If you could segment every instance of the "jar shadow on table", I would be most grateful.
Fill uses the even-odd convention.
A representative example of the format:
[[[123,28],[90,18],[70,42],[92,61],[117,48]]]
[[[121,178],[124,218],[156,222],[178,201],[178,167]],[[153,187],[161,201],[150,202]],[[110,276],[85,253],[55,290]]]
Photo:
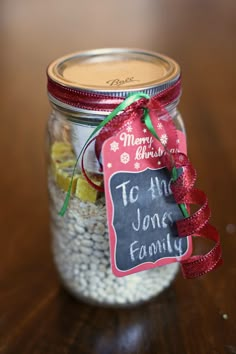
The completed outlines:
[[[172,285],[160,295],[156,297],[144,304],[130,308],[120,309],[105,308],[87,304],[76,299],[61,287],[59,295],[60,305],[58,312],[57,328],[53,329],[57,331],[57,336],[61,334],[64,340],[70,342],[70,350],[86,353],[137,353],[140,349],[148,350],[157,334],[159,326],[170,326],[169,320],[173,319],[172,305],[175,294]]]

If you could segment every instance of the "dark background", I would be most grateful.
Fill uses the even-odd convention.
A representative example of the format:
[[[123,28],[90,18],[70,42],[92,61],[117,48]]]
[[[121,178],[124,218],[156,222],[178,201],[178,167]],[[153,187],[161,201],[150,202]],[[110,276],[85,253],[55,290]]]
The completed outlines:
[[[0,109],[1,113],[0,128],[0,198],[1,245],[0,250],[0,354],[69,354],[73,353],[130,354],[136,353],[149,354],[210,354],[236,354],[236,264],[236,218],[235,195],[236,169],[236,107],[235,102],[236,0],[134,0],[106,1],[54,0],[45,1],[27,0],[2,0],[0,6]],[[50,245],[44,142],[46,121],[50,109],[47,101],[45,68],[50,61],[64,54],[79,50],[109,46],[139,47],[164,53],[176,59],[181,64],[183,75],[183,94],[180,107],[187,128],[189,154],[198,172],[198,184],[208,195],[212,211],[212,223],[219,229],[222,239],[224,254],[224,265],[216,271],[197,280],[185,281],[180,273],[173,285],[152,302],[132,310],[116,310],[96,308],[76,301],[61,288],[52,260]]]

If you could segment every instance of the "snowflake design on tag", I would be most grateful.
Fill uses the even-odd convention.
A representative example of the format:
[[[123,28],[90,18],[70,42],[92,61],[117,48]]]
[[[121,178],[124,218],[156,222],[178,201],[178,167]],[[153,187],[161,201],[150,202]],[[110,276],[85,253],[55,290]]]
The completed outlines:
[[[157,127],[160,131],[163,127],[162,122],[161,124],[160,121],[157,125]]]
[[[128,153],[124,152],[125,153],[122,153],[120,157],[120,161],[124,164],[127,164],[130,160],[130,155]]]
[[[143,132],[146,133],[147,131],[146,127],[145,129],[144,127]]]
[[[119,143],[115,141],[114,141],[110,144],[110,148],[112,152],[113,151],[116,152],[119,148]]]
[[[132,124],[128,124],[126,129],[128,133],[131,133],[133,129],[131,125]]]
[[[164,145],[166,145],[168,140],[168,138],[166,134],[162,134],[160,138],[161,143]]]
[[[140,170],[140,164],[141,163],[137,162],[134,164],[134,168],[138,170],[139,168]]]

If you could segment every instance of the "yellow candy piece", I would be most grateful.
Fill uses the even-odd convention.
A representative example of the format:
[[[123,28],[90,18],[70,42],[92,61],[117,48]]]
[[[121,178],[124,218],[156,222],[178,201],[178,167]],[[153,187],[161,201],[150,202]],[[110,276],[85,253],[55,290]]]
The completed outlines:
[[[81,175],[80,174],[77,180],[77,184],[75,192],[75,196],[77,196],[80,200],[95,203],[99,195],[99,192],[89,184],[85,178]],[[97,185],[101,186],[102,182],[102,179],[95,178],[91,178],[92,182],[96,183]]]
[[[63,161],[59,160],[57,160],[54,162],[56,167],[57,168],[72,167],[74,167],[76,163],[76,160],[74,159],[67,159]]]
[[[55,156],[54,153],[51,157],[51,162],[52,170],[55,176],[57,170],[60,169],[62,169],[66,167],[74,167],[76,163],[75,155],[71,153],[67,154],[69,153],[58,156]]]
[[[76,160],[73,155],[69,155],[71,156],[66,156],[62,158],[52,159],[52,164],[55,169],[61,169],[65,167],[74,167],[76,163]]]
[[[70,184],[73,171],[73,168],[63,168],[65,169],[60,169],[56,170],[56,182],[60,188],[67,192]],[[73,179],[71,193],[75,193],[77,181],[79,176],[78,174],[75,174]]]
[[[61,142],[55,142],[52,146],[51,154],[52,164],[52,168],[55,178],[57,185],[63,190],[67,193],[71,180],[71,179],[76,161],[76,157],[73,152],[72,147],[69,143]],[[88,183],[84,176],[77,174],[75,174],[73,179],[71,193],[73,194],[81,200],[90,202],[95,203],[98,198],[100,193]],[[102,185],[102,177],[96,176],[91,177],[91,181],[100,186]]]
[[[59,154],[64,152],[71,151],[72,153],[72,145],[68,143],[60,142],[55,142],[52,146],[52,153],[57,153],[55,154],[59,153]]]
[[[55,142],[52,146],[51,156],[52,164],[52,171],[57,180],[57,172],[60,176],[59,178],[60,182],[62,177],[61,178],[62,171],[58,172],[59,169],[64,171],[64,168],[71,168],[75,166],[76,161],[76,157],[72,150],[72,146],[70,144],[62,142]]]
[[[65,151],[67,152],[63,151],[65,152],[52,152],[51,154],[51,158],[54,160],[59,159],[74,158],[75,158],[75,154],[71,151]]]

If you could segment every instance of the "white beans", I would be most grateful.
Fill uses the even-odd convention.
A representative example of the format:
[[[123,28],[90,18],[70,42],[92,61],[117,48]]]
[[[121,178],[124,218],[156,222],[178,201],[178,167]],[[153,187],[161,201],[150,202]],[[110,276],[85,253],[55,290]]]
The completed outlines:
[[[126,305],[138,303],[147,300],[156,295],[169,285],[175,276],[178,269],[177,263],[134,274],[120,278],[113,275],[111,270],[110,263],[108,232],[106,224],[106,210],[104,200],[100,199],[96,204],[81,202],[76,198],[71,198],[70,204],[67,212],[64,217],[59,216],[58,212],[63,203],[66,194],[59,189],[51,178],[49,180],[49,189],[52,201],[52,206],[51,211],[54,224],[52,226],[54,256],[59,273],[67,288],[79,298],[86,299],[97,303],[113,305]]]

